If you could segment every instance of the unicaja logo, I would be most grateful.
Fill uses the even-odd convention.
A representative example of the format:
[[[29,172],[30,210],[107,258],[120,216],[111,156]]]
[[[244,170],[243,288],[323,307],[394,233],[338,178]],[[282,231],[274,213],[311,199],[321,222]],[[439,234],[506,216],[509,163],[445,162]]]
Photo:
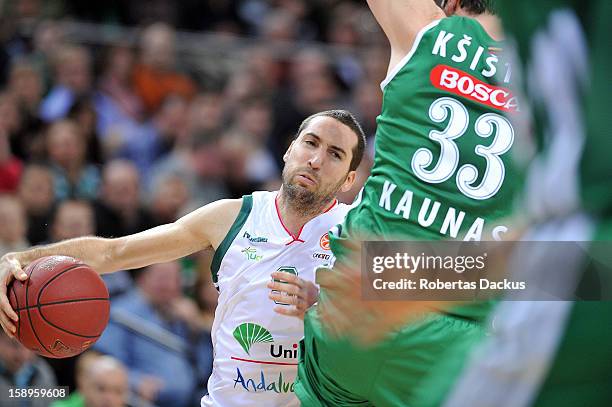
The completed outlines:
[[[233,332],[234,337],[248,355],[251,347],[255,343],[269,343],[273,342],[273,337],[267,329],[255,323],[243,323],[235,328]]]
[[[270,345],[270,355],[275,358],[287,358],[298,359],[298,345],[294,343],[289,349],[285,344],[285,348],[282,344],[278,345],[274,344]]]

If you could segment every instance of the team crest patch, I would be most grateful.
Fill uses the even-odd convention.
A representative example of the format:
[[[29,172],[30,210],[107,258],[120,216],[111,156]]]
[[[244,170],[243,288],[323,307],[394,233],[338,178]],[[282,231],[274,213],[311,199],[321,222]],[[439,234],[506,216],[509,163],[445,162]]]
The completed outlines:
[[[330,246],[329,235],[330,234],[326,233],[320,237],[320,247],[324,250],[330,250]]]

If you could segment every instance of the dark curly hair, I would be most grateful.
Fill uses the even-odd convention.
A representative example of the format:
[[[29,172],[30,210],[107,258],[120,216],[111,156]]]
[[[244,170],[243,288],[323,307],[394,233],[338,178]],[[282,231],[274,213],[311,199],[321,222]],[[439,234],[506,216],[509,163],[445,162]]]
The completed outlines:
[[[472,14],[481,14],[487,12],[491,13],[495,13],[495,9],[494,6],[495,0],[459,0],[460,6],[468,12]],[[443,8],[449,0],[435,0],[436,4],[442,8]]]

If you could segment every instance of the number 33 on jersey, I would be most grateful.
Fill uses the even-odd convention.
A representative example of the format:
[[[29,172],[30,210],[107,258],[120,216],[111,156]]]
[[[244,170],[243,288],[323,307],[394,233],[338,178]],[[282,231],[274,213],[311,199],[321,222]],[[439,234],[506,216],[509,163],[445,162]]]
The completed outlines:
[[[381,237],[404,237],[424,239],[500,240],[509,229],[502,219],[510,214],[520,178],[511,158],[512,148],[516,141],[516,135],[510,118],[519,108],[519,102],[511,91],[512,69],[501,54],[504,44],[493,40],[476,21],[461,17],[453,17],[433,22],[420,32],[411,51],[389,74],[383,83],[383,106],[378,121],[374,167],[364,189],[361,204],[349,213],[346,223],[351,230],[363,230]]]

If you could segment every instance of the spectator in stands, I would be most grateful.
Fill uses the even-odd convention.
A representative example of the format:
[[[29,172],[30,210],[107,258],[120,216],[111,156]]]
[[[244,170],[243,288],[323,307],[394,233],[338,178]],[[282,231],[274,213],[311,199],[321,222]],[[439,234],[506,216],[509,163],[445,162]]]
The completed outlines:
[[[104,166],[99,199],[95,202],[95,209],[97,229],[96,235],[107,237],[117,237],[139,232],[153,226],[153,219],[148,210],[141,204],[140,177],[134,164],[126,160],[113,160]]]
[[[167,96],[174,93],[184,97],[192,97],[196,92],[196,86],[190,78],[177,70],[175,43],[175,32],[171,27],[163,23],[156,23],[147,27],[143,32],[140,43],[140,57],[134,73],[134,83],[136,91],[140,96],[149,115],[155,113]]]
[[[24,209],[21,203],[15,196],[9,195],[0,195],[0,256],[9,252],[22,250],[30,246],[26,238],[27,222]]]
[[[64,118],[77,97],[85,95],[91,91],[92,79],[92,69],[91,58],[87,49],[81,46],[65,45],[58,49],[53,58],[53,63],[55,84],[40,105],[40,115],[43,120],[50,122],[59,119]]]
[[[192,363],[192,347],[189,342],[191,334],[187,321],[180,319],[181,315],[175,311],[175,303],[182,301],[181,288],[181,270],[178,262],[170,262],[150,266],[141,271],[137,278],[137,288],[114,301],[111,306],[111,319],[102,336],[94,346],[96,350],[114,356],[123,362],[128,368],[130,385],[139,395],[161,407],[185,407],[194,403],[196,382],[202,379],[196,377]]]
[[[2,407],[47,407],[51,403],[51,399],[39,397],[40,398],[9,398],[9,388],[25,388],[29,386],[35,388],[51,388],[57,385],[53,372],[44,360],[38,357],[32,352],[19,343],[16,339],[9,338],[4,332],[0,332],[0,392],[3,396],[2,403]]]
[[[267,148],[267,144],[272,126],[272,113],[270,103],[264,98],[252,97],[242,101],[234,112],[233,125],[222,137],[222,143],[230,162],[229,167],[233,170],[228,173],[232,196],[241,196],[249,193],[256,189],[277,186],[272,183],[279,184],[279,169],[273,156]]]
[[[50,236],[52,242],[78,237],[92,235],[95,233],[95,221],[92,206],[88,201],[80,200],[65,200],[60,203],[53,217]]]
[[[188,142],[178,144],[172,152],[157,164],[153,171],[154,182],[161,177],[171,174],[182,177],[187,183],[191,200],[187,209],[193,209],[210,202],[228,197],[228,192],[226,180],[228,170],[225,156],[221,144],[221,135],[216,132],[199,132],[189,137]]]
[[[129,122],[138,123],[144,119],[144,107],[141,100],[134,90],[132,80],[134,61],[133,51],[129,47],[122,45],[117,45],[108,49],[98,87],[98,92],[96,96],[96,108],[99,117],[98,126],[98,132],[102,135],[107,133],[109,126],[118,122]]]
[[[279,9],[274,9],[267,14],[261,27],[259,27],[261,37],[266,41],[295,41],[298,34],[298,22],[296,16],[287,10]]]
[[[213,348],[211,332],[218,297],[218,293],[213,284],[210,268],[210,262],[212,258],[212,251],[206,251],[196,256],[198,276],[194,288],[195,301],[187,298],[176,302],[173,310],[175,315],[181,315],[180,318],[188,322],[191,332],[194,345],[195,369],[197,381],[196,395],[198,400],[207,393],[207,385],[208,379],[212,372],[213,358]],[[202,262],[206,263],[206,267],[202,267]]]
[[[21,57],[12,61],[10,72],[9,80],[7,84],[7,91],[13,98],[20,115],[20,124],[18,129],[14,133],[10,134],[11,148],[13,154],[23,160],[42,159],[44,155],[44,137],[42,129],[44,124],[38,116],[38,108],[41,100],[43,89],[43,82],[40,70],[31,57]]]
[[[79,357],[76,367],[76,373],[77,391],[73,392],[68,399],[54,402],[50,407],[122,407],[127,405],[129,393],[128,377],[127,372],[123,364],[113,357],[104,355],[100,355],[95,352],[89,351]]]
[[[193,99],[189,106],[188,117],[188,123],[187,128],[188,134],[195,134],[198,132],[213,132],[220,131],[223,126],[224,105],[226,101],[224,97],[220,92],[209,91],[200,93]]]
[[[170,152],[177,142],[186,138],[188,126],[188,104],[184,97],[172,94],[165,98],[152,118],[140,123],[132,121],[126,121],[115,123],[108,127],[107,133],[103,137],[103,143],[107,158],[112,159],[120,158],[132,161],[136,166],[141,176],[141,180],[145,181],[143,187],[147,189],[150,172],[156,161]]]
[[[152,196],[150,204],[150,208],[153,219],[155,225],[160,225],[173,222],[186,213],[186,206],[189,200],[189,191],[185,182],[181,177],[171,174],[162,174],[157,180],[156,184],[152,187]]]
[[[53,87],[57,76],[53,65],[55,57],[62,48],[66,45],[64,33],[59,22],[51,19],[44,19],[35,23],[33,28],[32,47],[33,49],[31,55],[35,63],[41,70],[43,85],[43,89],[49,89]]]
[[[32,61],[24,57],[14,60],[11,66],[7,90],[16,100],[19,107],[24,111],[31,115],[37,115],[37,109],[42,97],[43,89],[43,83],[39,70]]]
[[[171,94],[164,99],[153,120],[153,123],[159,136],[160,148],[157,156],[163,156],[170,152],[177,143],[188,138],[188,130],[189,104],[185,98],[176,94]]]
[[[103,164],[104,160],[102,148],[99,136],[97,132],[97,123],[98,119],[93,100],[90,96],[82,96],[75,99],[67,114],[67,118],[73,120],[75,124],[79,127],[81,134],[86,146],[86,153],[85,158],[87,162],[98,165]]]
[[[86,161],[86,147],[84,136],[78,126],[72,120],[61,120],[52,124],[47,131],[46,143],[49,161],[54,177],[55,198],[59,200],[70,198],[78,198],[91,199],[95,198],[100,180],[99,172],[97,168]]]
[[[379,86],[375,83],[363,80],[358,83],[354,88],[351,97],[352,102],[354,105],[354,110],[361,123],[367,138],[371,141],[375,134],[376,128],[376,118],[381,110],[382,102],[382,93]],[[373,143],[368,144],[373,147]]]
[[[7,132],[0,128],[0,193],[12,193],[16,191],[23,169],[23,163],[11,153],[9,138],[8,132]],[[0,115],[2,110],[0,106]]]
[[[53,212],[54,194],[53,175],[48,167],[38,164],[30,164],[25,167],[22,175],[18,189],[18,195],[24,207],[27,217],[28,230],[27,233],[27,239],[33,246],[49,240],[49,226]]]
[[[87,372],[93,361],[101,356],[99,353],[92,350],[88,350],[80,355],[75,359],[75,376],[76,388],[72,390],[68,398],[56,401],[51,404],[51,407],[82,407],[84,402],[82,390],[85,385],[85,379],[87,375]]]
[[[20,116],[16,100],[9,92],[0,92],[0,131],[11,137],[15,135],[19,131],[20,125]]]

